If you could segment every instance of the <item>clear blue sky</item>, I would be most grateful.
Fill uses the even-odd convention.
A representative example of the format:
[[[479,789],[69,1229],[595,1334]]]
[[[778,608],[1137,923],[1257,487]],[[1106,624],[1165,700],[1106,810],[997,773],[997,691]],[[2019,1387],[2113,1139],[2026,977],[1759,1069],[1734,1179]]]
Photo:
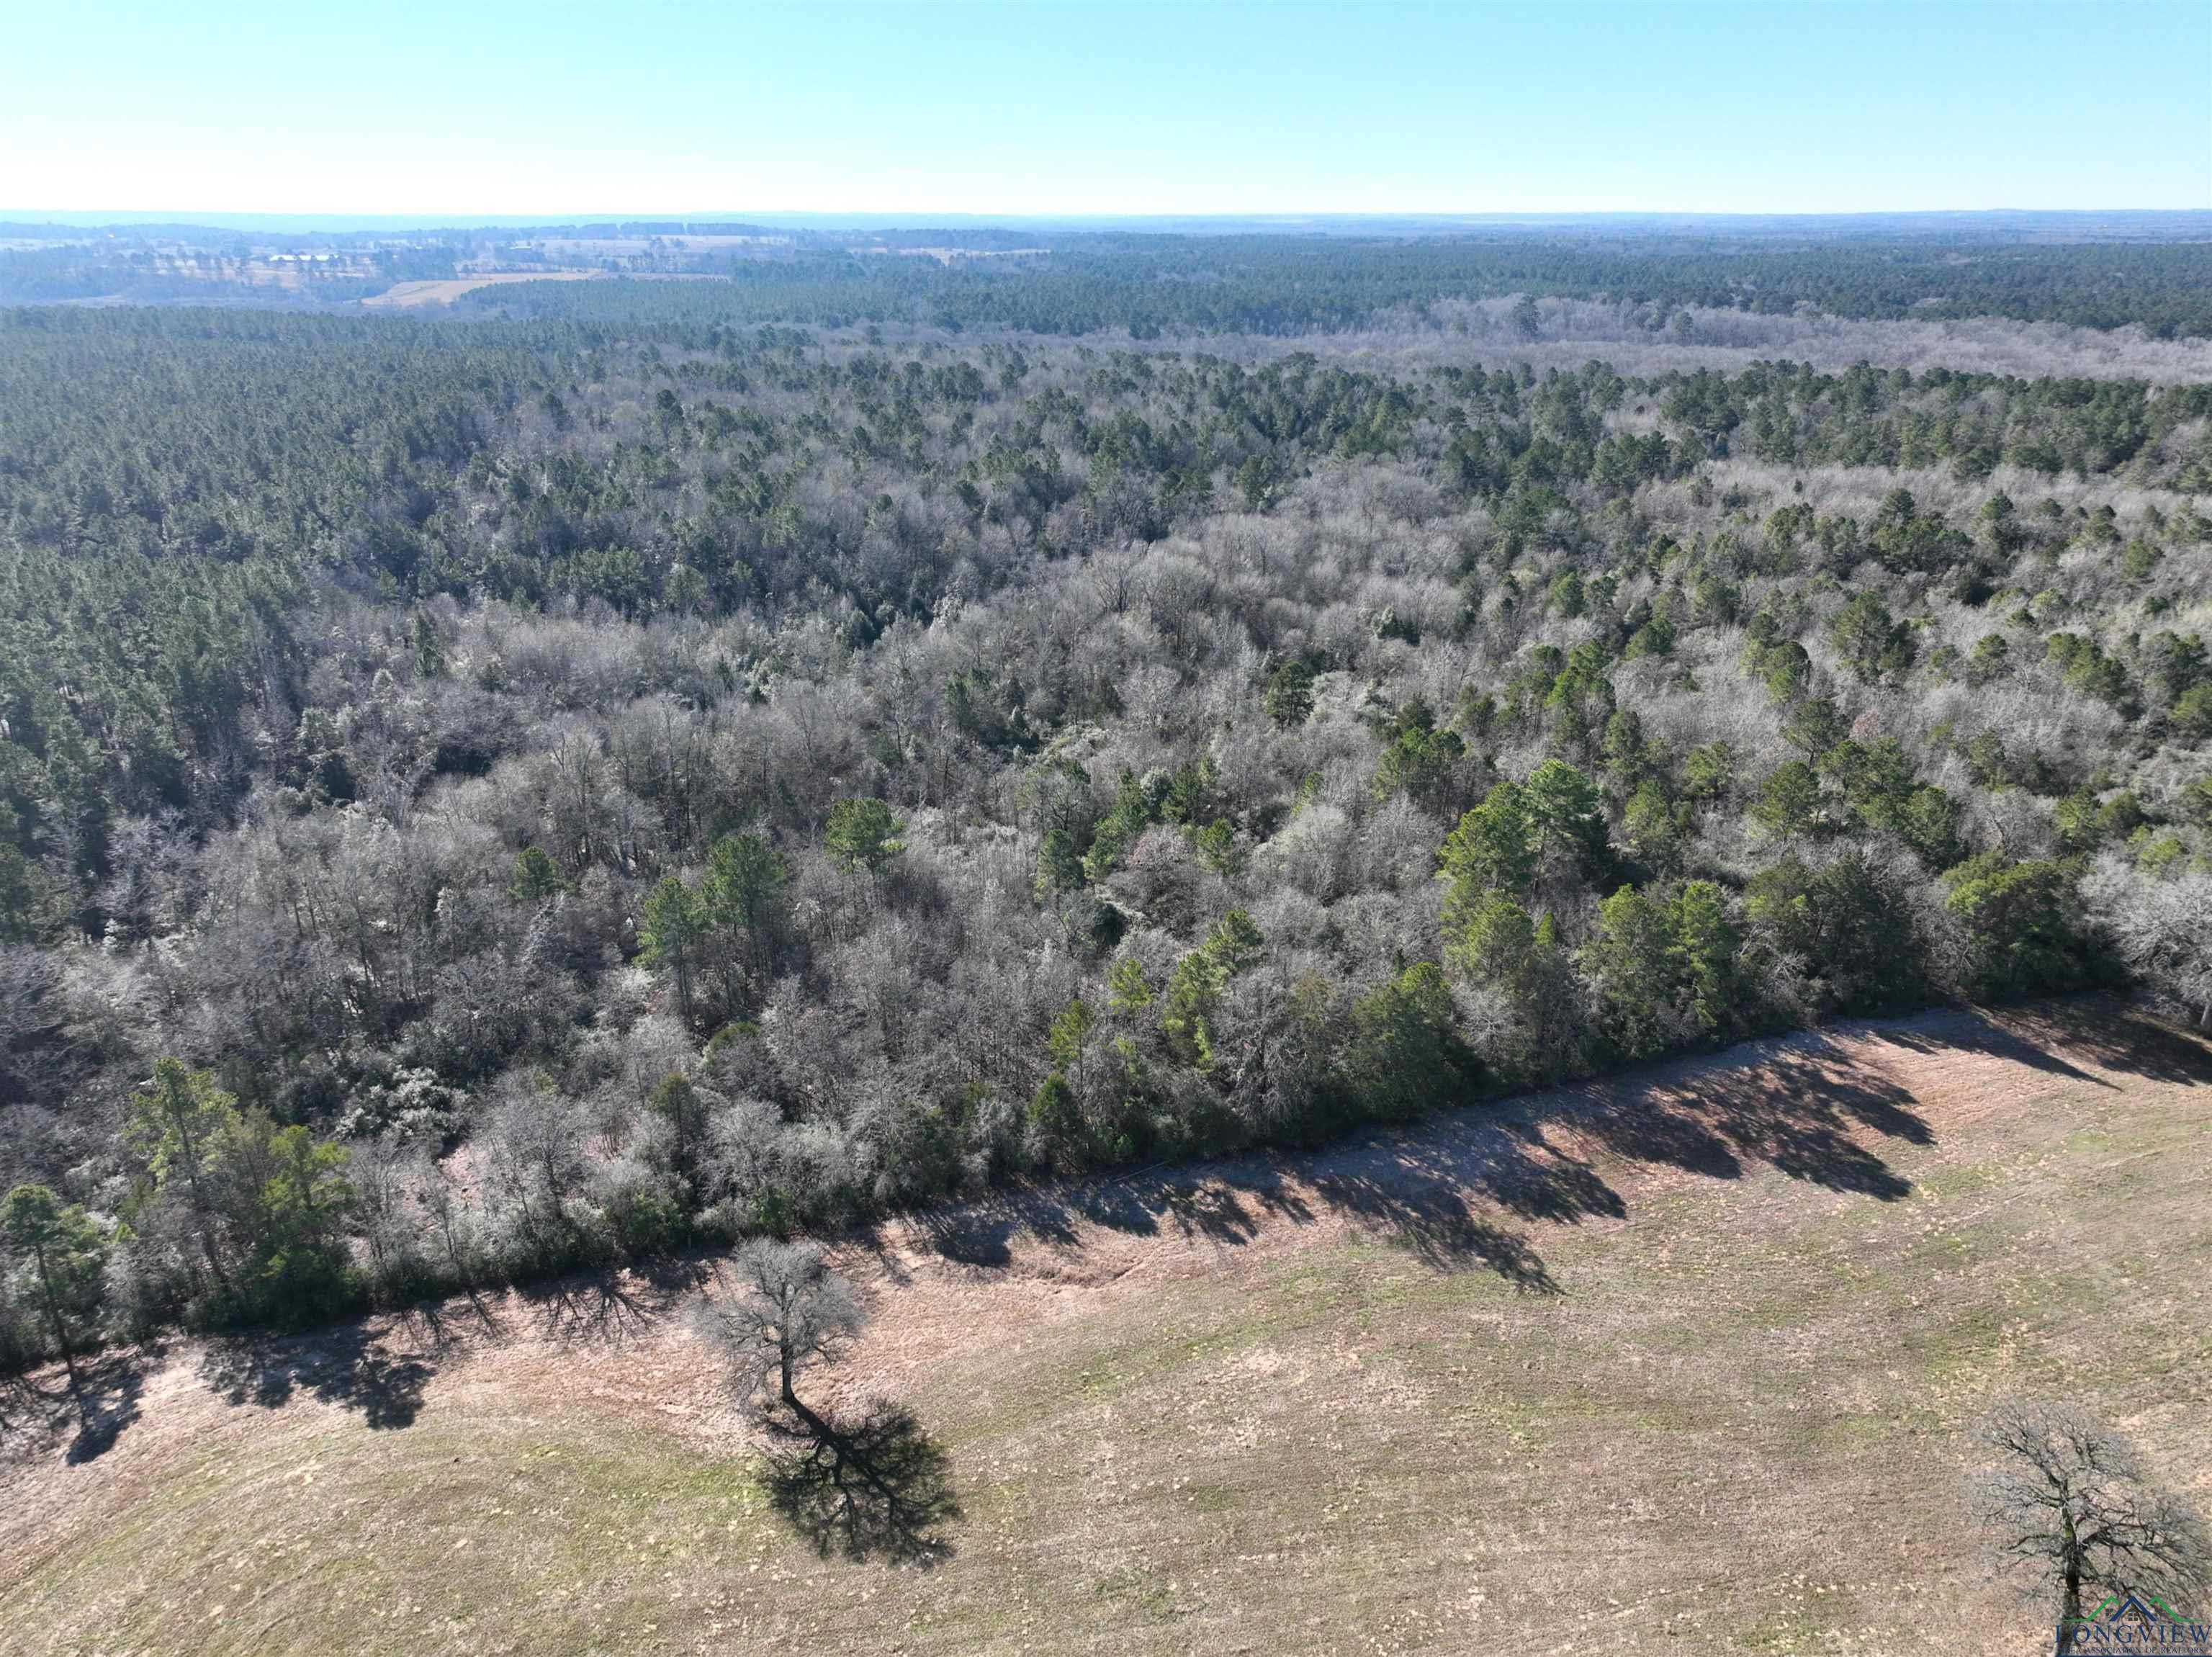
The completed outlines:
[[[260,0],[30,0],[12,9],[0,110],[0,209],[556,216],[812,210],[890,214],[1738,211],[2212,206],[2212,1],[1687,4],[1090,3],[836,5]]]

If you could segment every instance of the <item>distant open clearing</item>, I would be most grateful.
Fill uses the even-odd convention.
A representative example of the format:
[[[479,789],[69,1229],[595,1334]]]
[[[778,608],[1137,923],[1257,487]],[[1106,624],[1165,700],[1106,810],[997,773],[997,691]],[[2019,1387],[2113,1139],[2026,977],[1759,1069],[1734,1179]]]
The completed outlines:
[[[487,273],[457,278],[401,282],[381,294],[365,298],[361,302],[368,308],[416,308],[450,303],[466,293],[486,287],[538,281],[570,281],[602,279],[605,271],[564,270],[529,272]]]
[[[947,1451],[963,1513],[933,1569],[820,1556],[769,1512],[752,1478],[753,1453],[701,1348],[668,1312],[680,1281],[578,1282],[273,1343],[183,1343],[112,1376],[112,1445],[75,1463],[46,1446],[0,1473],[0,1648],[9,1652],[377,1653],[1623,1651],[2021,1654],[2049,1634],[1984,1575],[1959,1502],[1962,1424],[2009,1392],[2076,1398],[2135,1435],[2169,1482],[2212,1506],[2212,1047],[2149,1020],[2091,1004],[1853,1026],[1493,1106],[1323,1153],[1017,1196],[887,1228],[841,1253],[876,1317],[846,1375],[850,1389],[902,1398]]]

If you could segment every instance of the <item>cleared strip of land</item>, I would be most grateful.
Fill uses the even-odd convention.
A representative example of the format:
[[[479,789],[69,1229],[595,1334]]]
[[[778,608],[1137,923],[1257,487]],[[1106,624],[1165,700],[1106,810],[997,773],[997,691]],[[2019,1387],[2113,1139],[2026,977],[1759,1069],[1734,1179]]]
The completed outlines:
[[[2009,1654],[2038,1648],[2037,1619],[1983,1576],[1960,1504],[1963,1423],[2008,1392],[2078,1398],[2134,1432],[2168,1478],[2212,1506],[2212,1048],[2105,1006],[1992,1014],[1949,1014],[1789,1039],[1592,1087],[1545,1094],[1319,1154],[1014,1196],[890,1227],[842,1252],[877,1313],[844,1387],[902,1398],[946,1452],[962,1510],[933,1569],[822,1556],[770,1512],[751,1475],[756,1453],[672,1307],[685,1276],[573,1282],[278,1343],[194,1343],[108,1367],[106,1429],[65,1460],[66,1441],[19,1453],[0,1500],[0,1650],[218,1653],[1692,1651]]]
[[[465,294],[482,288],[537,281],[570,281],[602,279],[605,271],[562,270],[541,271],[486,273],[456,278],[419,280],[396,283],[385,292],[360,301],[365,308],[409,308],[449,304]]]

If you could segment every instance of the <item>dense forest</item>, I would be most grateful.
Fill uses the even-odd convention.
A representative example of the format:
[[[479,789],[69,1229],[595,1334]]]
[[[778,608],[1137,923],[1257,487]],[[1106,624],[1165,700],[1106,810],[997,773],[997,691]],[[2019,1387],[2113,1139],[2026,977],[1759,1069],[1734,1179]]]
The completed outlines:
[[[1316,328],[1457,293],[1620,288],[1653,304],[1814,305],[1877,315],[1956,310],[2212,332],[2204,247],[2062,247],[1955,265],[1926,247],[1642,255],[1600,281],[1546,247],[1337,251],[1252,241],[1221,280],[1222,247],[1098,252],[1030,272],[763,266],[738,281],[503,289],[477,315],[426,321],[200,309],[0,311],[0,1179],[15,1267],[0,1319],[6,1361],[171,1323],[279,1322],[702,1240],[834,1228],[1003,1180],[1297,1142],[1747,1035],[1937,1001],[2126,984],[2202,1020],[2212,991],[2212,387],[1765,362],[1728,375],[1437,364],[1387,374],[1304,351],[1239,365],[1193,338],[1135,350],[1073,335]]]
[[[1285,236],[1097,235],[1057,245],[1024,268],[966,261],[859,259],[845,253],[714,261],[736,292],[672,285],[650,295],[656,312],[842,326],[851,321],[915,322],[945,328],[996,326],[1077,335],[1121,328],[1140,339],[1183,333],[1239,332],[1273,335],[1334,332],[1431,312],[1439,304],[1511,295],[1604,299],[1640,306],[1655,333],[1696,307],[1787,315],[1802,307],[1829,315],[1883,319],[1996,316],[2106,329],[2134,325],[2157,338],[2212,336],[2212,242],[2049,245],[1915,240],[1776,244],[1710,237],[1432,239],[1333,243]],[[519,312],[612,320],[634,314],[638,299],[601,289],[546,285],[476,300]]]

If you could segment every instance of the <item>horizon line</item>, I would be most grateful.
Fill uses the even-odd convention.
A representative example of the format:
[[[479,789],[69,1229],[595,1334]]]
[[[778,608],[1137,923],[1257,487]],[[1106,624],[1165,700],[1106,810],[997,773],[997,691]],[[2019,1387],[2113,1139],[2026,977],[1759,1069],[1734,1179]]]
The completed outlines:
[[[1203,223],[1227,221],[1276,224],[1388,222],[1514,224],[1620,222],[1984,219],[2128,216],[2212,220],[2212,206],[2108,205],[2091,207],[1856,208],[1842,210],[1649,208],[1525,210],[1242,210],[1148,211],[1060,210],[995,212],[965,209],[749,209],[389,212],[323,208],[251,209],[0,207],[0,222],[83,229],[147,223],[223,227],[222,221],[253,221],[258,228],[303,221],[373,222],[392,228],[510,228],[652,222],[853,222],[921,228],[944,222],[1027,224]]]

